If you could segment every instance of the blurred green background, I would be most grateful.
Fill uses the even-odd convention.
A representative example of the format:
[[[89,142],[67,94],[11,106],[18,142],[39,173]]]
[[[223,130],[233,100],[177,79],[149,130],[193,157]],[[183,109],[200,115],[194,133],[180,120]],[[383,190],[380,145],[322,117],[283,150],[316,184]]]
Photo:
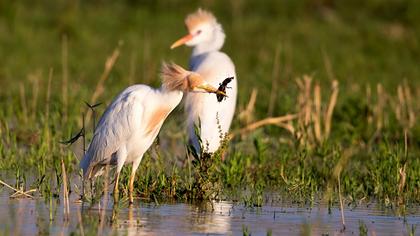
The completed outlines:
[[[122,39],[123,43],[121,55],[112,72],[108,88],[119,90],[134,82],[158,84],[157,73],[161,60],[172,60],[187,66],[190,49],[184,48],[171,51],[168,45],[187,32],[183,22],[185,15],[201,7],[212,11],[222,24],[227,36],[223,50],[231,56],[237,67],[242,94],[248,93],[253,86],[264,92],[269,89],[276,48],[280,49],[280,92],[285,91],[298,75],[309,74],[322,81],[326,81],[325,58],[329,60],[335,77],[347,88],[354,83],[364,84],[381,82],[388,88],[393,88],[404,79],[411,84],[418,84],[420,72],[419,66],[420,56],[419,34],[420,28],[420,2],[413,0],[374,0],[336,1],[332,0],[268,1],[133,1],[18,1],[1,1],[0,9],[0,85],[12,92],[17,86],[16,81],[26,81],[30,74],[41,73],[46,80],[50,68],[54,69],[54,83],[59,83],[58,79],[62,73],[62,53],[63,37],[67,37],[69,77],[72,82],[82,84],[81,89],[92,89],[102,71],[105,59]],[[241,101],[247,96],[240,96]]]

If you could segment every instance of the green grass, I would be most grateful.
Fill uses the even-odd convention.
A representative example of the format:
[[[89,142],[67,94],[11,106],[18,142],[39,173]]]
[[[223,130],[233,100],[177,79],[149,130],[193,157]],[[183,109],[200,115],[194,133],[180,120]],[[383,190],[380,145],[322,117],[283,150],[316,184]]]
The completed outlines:
[[[169,117],[160,135],[160,141],[147,154],[141,165],[135,186],[138,195],[151,199],[172,198],[184,200],[201,196],[241,201],[248,206],[261,206],[264,202],[264,194],[269,191],[285,194],[296,201],[307,202],[323,199],[334,202],[338,199],[337,175],[341,181],[343,194],[347,202],[356,204],[361,199],[375,200],[388,205],[420,203],[420,102],[420,74],[419,63],[420,5],[415,1],[357,1],[347,2],[305,0],[301,1],[259,1],[223,2],[156,1],[147,4],[134,1],[73,2],[15,1],[11,3],[0,3],[0,108],[0,169],[3,176],[15,176],[16,187],[35,188],[46,199],[59,195],[61,181],[61,158],[65,163],[68,172],[75,176],[79,173],[77,159],[68,147],[59,143],[78,131],[82,125],[82,114],[88,111],[83,101],[89,101],[103,70],[105,61],[121,40],[120,55],[104,85],[105,91],[97,101],[108,104],[119,91],[133,83],[144,83],[159,87],[158,70],[162,60],[172,60],[185,66],[191,50],[184,48],[171,51],[168,45],[187,32],[182,22],[185,15],[200,6],[211,9],[223,25],[227,36],[224,51],[229,54],[235,63],[238,75],[239,93],[237,115],[247,105],[252,88],[259,90],[253,117],[257,119],[266,118],[268,109],[274,71],[278,72],[278,89],[273,111],[274,116],[302,112],[297,105],[300,92],[295,80],[306,74],[311,75],[315,84],[320,84],[323,110],[329,102],[331,79],[339,80],[339,93],[331,124],[331,134],[323,141],[313,140],[313,122],[307,127],[300,127],[295,120],[292,127],[310,137],[302,142],[296,135],[274,126],[266,126],[244,137],[238,136],[230,142],[225,162],[219,161],[217,155],[206,164],[211,171],[204,175],[199,171],[202,165],[194,165],[191,158],[185,161],[186,147],[179,137],[185,138],[185,129],[179,128],[183,121],[181,107]],[[409,89],[412,102],[399,99],[397,86]],[[244,126],[245,121],[236,116],[233,126],[234,131]],[[127,189],[128,169],[124,169],[121,184],[122,189]],[[278,68],[274,67],[275,51],[279,51]],[[399,173],[405,167],[405,182],[400,186],[403,177]],[[414,113],[415,122],[409,122],[409,111]],[[380,82],[384,92],[378,95],[377,86]],[[51,72],[51,90],[47,88]],[[407,130],[407,147],[403,138]],[[106,106],[96,108],[99,114]],[[380,107],[381,98],[387,99]]]

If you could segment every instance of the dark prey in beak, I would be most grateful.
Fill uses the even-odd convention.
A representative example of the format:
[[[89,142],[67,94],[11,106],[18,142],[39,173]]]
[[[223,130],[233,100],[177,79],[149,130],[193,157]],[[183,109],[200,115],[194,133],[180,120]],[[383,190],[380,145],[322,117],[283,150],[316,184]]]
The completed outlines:
[[[220,91],[226,94],[226,88],[230,88],[232,87],[227,87],[227,85],[235,78],[233,77],[229,77],[227,78],[221,83],[219,83],[218,91]],[[227,97],[221,94],[216,94],[218,102],[220,102],[225,98]]]

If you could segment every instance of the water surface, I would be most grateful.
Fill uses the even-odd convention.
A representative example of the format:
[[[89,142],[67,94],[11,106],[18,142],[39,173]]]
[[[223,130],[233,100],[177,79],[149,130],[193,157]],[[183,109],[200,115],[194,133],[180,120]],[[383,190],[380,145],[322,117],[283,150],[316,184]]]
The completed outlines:
[[[2,191],[0,195],[0,234],[27,235],[67,235],[71,233],[88,235],[100,233],[122,235],[204,235],[208,234],[217,235],[242,235],[244,230],[249,232],[253,235],[265,235],[270,232],[274,235],[320,235],[324,234],[333,235],[359,235],[361,225],[367,229],[369,235],[408,235],[412,227],[417,227],[416,235],[420,235],[420,208],[411,208],[405,216],[399,216],[395,210],[388,208],[380,208],[374,204],[365,204],[352,209],[345,209],[346,230],[342,232],[341,215],[339,208],[332,208],[330,214],[326,206],[321,204],[310,207],[304,207],[278,203],[255,208],[247,208],[240,204],[225,201],[203,204],[169,203],[149,203],[139,200],[132,208],[123,204],[119,207],[117,217],[114,223],[110,223],[112,216],[112,200],[103,212],[99,206],[91,207],[75,203],[74,194],[71,200],[69,220],[64,220],[63,207],[58,201],[52,201],[52,206],[41,199],[10,199],[8,191]],[[105,219],[101,225],[99,221],[102,212]]]

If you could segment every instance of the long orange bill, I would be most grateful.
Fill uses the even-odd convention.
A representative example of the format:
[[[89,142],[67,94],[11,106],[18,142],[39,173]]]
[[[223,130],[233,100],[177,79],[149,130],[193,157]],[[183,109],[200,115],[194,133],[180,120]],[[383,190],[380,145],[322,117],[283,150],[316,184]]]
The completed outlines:
[[[193,35],[191,34],[189,34],[181,38],[172,44],[170,48],[172,49],[182,45],[184,44],[193,38]]]
[[[227,97],[226,93],[217,89],[210,85],[201,85],[196,87],[204,90],[209,93],[213,93],[221,95]]]

